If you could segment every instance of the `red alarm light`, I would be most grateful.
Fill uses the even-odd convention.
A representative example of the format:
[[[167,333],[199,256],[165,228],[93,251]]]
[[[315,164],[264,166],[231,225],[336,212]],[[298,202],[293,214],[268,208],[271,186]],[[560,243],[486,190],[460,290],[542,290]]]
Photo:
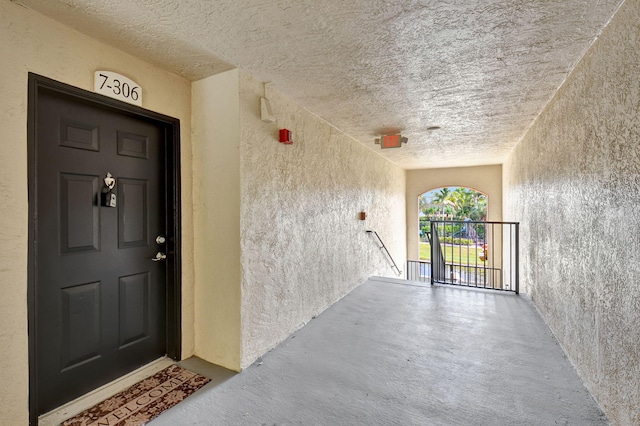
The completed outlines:
[[[280,129],[279,132],[279,142],[283,143],[284,144],[292,144],[293,142],[291,136],[291,131],[287,129]]]

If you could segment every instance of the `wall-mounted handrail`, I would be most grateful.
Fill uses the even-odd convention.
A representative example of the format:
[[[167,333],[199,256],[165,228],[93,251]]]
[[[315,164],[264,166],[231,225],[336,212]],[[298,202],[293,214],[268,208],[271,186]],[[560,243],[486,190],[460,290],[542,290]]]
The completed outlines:
[[[379,248],[385,252],[392,265],[392,268],[396,270],[395,271],[397,275],[402,275],[402,271],[400,270],[383,242],[377,232],[373,230],[366,230],[366,232],[370,234],[375,236],[380,245]]]

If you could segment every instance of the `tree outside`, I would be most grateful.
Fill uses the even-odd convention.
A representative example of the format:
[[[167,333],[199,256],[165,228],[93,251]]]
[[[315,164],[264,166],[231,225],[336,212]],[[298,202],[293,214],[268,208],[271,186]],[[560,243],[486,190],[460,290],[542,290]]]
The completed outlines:
[[[427,241],[427,232],[430,232],[430,224],[431,220],[473,221],[485,221],[487,214],[487,195],[469,188],[461,187],[443,187],[422,194],[419,198],[420,235],[422,241]],[[484,238],[484,227],[479,227],[477,238]],[[453,234],[457,231],[453,229]]]

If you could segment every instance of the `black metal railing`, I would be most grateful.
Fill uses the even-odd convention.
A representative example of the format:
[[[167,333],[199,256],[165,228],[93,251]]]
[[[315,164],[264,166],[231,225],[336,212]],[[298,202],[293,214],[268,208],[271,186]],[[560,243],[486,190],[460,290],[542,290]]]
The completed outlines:
[[[519,223],[515,222],[444,221],[431,221],[431,230],[428,236],[428,258],[417,261],[411,260],[407,261],[407,280],[482,288],[519,292]]]
[[[376,231],[370,230],[365,231],[371,235],[375,236],[376,242],[380,245],[378,246],[386,255],[386,257],[390,263],[391,267],[395,270],[396,275],[402,275],[402,271],[398,267],[396,263],[382,240]]]

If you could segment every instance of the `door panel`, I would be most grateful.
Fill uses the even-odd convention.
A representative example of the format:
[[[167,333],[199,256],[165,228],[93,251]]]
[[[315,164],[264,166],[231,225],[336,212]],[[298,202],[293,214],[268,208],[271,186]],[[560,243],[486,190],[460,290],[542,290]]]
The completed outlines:
[[[118,155],[147,159],[148,144],[149,142],[147,137],[143,135],[139,135],[122,132],[118,132]]]
[[[100,309],[100,281],[61,289],[62,303],[61,316],[62,328],[61,339],[62,343],[61,360],[61,371],[69,370],[80,364],[100,357],[100,341],[98,337],[101,328]]]
[[[119,342],[120,348],[132,344],[149,337],[149,274],[145,272],[124,277],[120,277],[119,282]]]
[[[59,142],[60,146],[64,146],[72,148],[82,149],[94,151],[99,151],[99,146],[98,127],[94,124],[77,122],[70,119],[61,118],[60,125],[61,134]]]
[[[118,182],[118,225],[119,239],[118,244],[119,248],[124,248],[146,246],[148,238],[147,205],[148,207],[147,194],[147,180],[120,178]]]
[[[151,260],[159,250],[165,252],[165,246],[154,242],[157,235],[167,235],[167,209],[165,181],[165,135],[162,125],[152,120],[112,110],[57,91],[40,89],[38,99],[36,127],[36,180],[37,194],[35,304],[37,335],[36,356],[38,413],[44,413],[123,375],[167,353],[167,262]],[[113,208],[100,206],[106,173],[111,173],[116,179],[117,207]]]
[[[99,207],[97,203],[96,196],[100,189],[98,176],[61,173],[59,186],[60,226],[60,249],[62,253],[74,253],[86,251],[95,251],[100,249],[99,243],[100,237]]]

